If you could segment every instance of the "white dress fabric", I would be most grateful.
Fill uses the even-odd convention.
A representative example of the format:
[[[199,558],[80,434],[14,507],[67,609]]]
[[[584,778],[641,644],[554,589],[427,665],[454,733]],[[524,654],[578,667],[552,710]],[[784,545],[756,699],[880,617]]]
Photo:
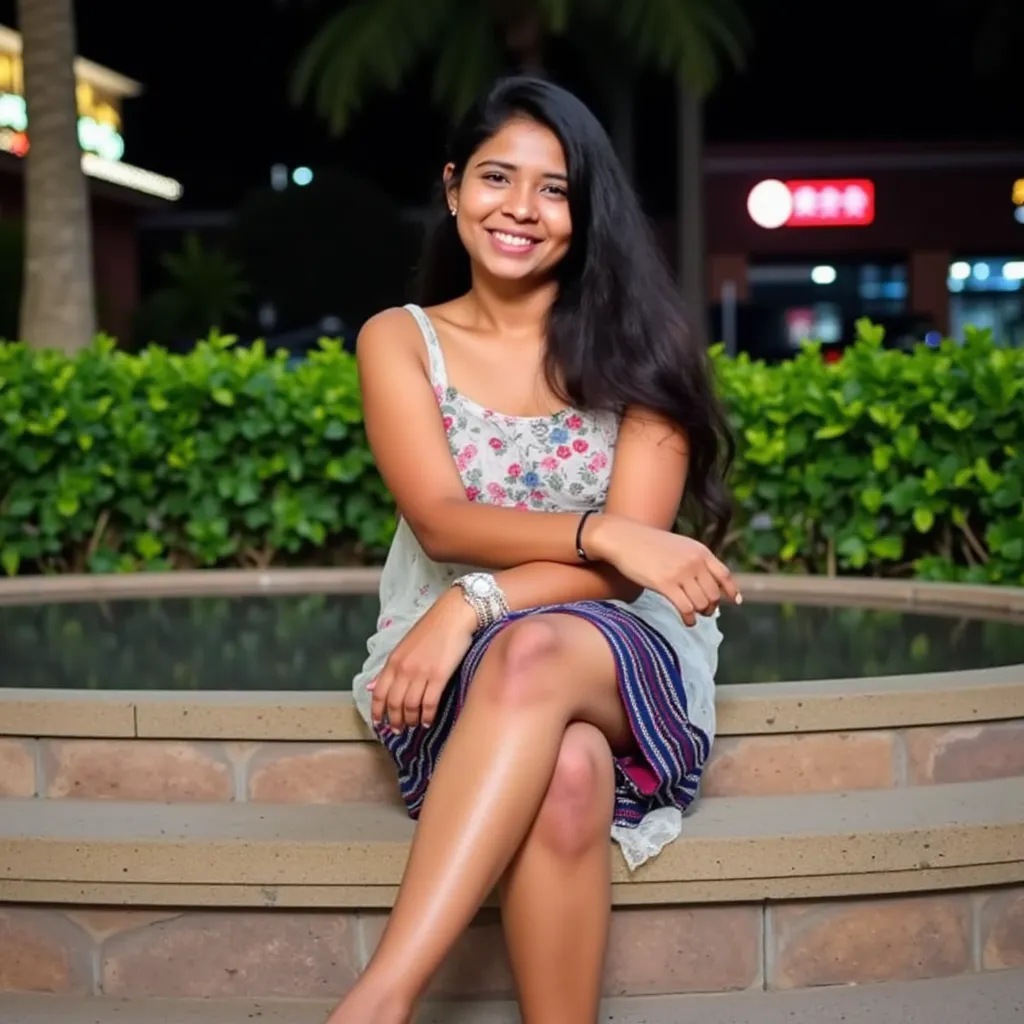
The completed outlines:
[[[568,409],[547,417],[514,417],[484,408],[450,386],[438,337],[430,319],[418,306],[405,306],[421,328],[427,350],[432,384],[453,457],[470,500],[540,511],[579,513],[604,507],[612,470],[619,423],[615,416]],[[353,683],[354,700],[363,718],[370,724],[370,695],[366,685],[379,674],[392,650],[456,577],[476,568],[468,565],[435,562],[426,555],[406,521],[400,520],[380,578],[380,614],[376,631],[368,640],[368,657]],[[721,636],[716,617],[699,618],[696,626],[687,627],[670,601],[647,589],[632,603],[613,601],[659,633],[677,657],[682,676],[688,719],[712,741],[715,730],[714,680]],[[611,832],[631,870],[652,857],[682,832],[682,812],[672,805],[650,810],[635,829],[614,825]]]

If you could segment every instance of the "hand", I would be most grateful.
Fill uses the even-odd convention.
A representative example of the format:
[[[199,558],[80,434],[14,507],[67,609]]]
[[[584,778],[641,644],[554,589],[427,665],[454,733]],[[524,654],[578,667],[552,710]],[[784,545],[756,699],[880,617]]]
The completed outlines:
[[[641,586],[661,593],[678,609],[683,620],[689,626],[696,625],[697,615],[712,615],[722,598],[741,604],[742,598],[729,570],[705,545],[693,539],[620,517],[600,516],[593,519],[593,531],[586,545],[598,557],[612,565],[624,576]]]
[[[389,656],[380,674],[367,687],[372,693],[371,713],[374,723],[382,723],[386,711],[392,731],[398,734],[405,727],[430,726],[437,712],[442,693],[470,647],[477,624],[475,612],[458,591],[454,589],[441,596],[403,638]]]

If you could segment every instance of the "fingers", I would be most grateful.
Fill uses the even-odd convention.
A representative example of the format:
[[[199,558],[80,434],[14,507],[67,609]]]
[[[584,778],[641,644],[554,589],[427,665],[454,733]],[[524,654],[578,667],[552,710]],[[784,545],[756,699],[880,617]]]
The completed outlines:
[[[386,720],[393,733],[400,733],[404,728],[427,727],[432,724],[437,712],[444,685],[431,682],[426,677],[408,676],[386,665],[380,676],[367,685],[372,694],[371,707],[371,717],[374,724],[379,726]]]
[[[678,610],[684,623],[688,626],[695,626],[697,619],[696,609],[692,600],[686,590],[680,584],[676,589],[674,594],[668,595]]]
[[[406,689],[403,697],[395,715],[391,716],[391,708],[389,703],[389,715],[395,732],[400,731],[396,726],[402,721],[407,728],[415,728],[420,724],[421,720],[423,698],[427,685],[427,679],[419,679],[411,682]]]
[[[703,603],[699,604],[695,603],[698,613],[707,616],[712,615],[718,607],[722,595],[718,584],[707,568],[702,568],[697,574],[694,581],[695,589],[699,588],[699,592],[703,595]]]
[[[709,552],[705,560],[705,569],[715,580],[722,596],[737,604],[742,604],[743,598],[732,576],[731,570],[717,558]]]

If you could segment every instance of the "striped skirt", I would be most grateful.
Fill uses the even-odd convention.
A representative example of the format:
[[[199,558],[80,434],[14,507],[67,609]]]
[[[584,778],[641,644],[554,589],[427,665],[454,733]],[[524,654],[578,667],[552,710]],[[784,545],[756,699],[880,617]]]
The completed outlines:
[[[615,825],[635,828],[649,811],[669,805],[684,810],[694,799],[711,744],[706,734],[689,721],[679,663],[674,651],[657,631],[621,607],[606,602],[586,601],[514,612],[505,619],[480,632],[444,693],[434,722],[429,728],[406,729],[395,735],[385,722],[376,726],[377,735],[397,764],[401,793],[411,818],[418,817],[434,768],[460,712],[475,673],[490,644],[506,626],[528,616],[548,613],[571,614],[592,623],[605,637],[614,656],[620,695],[636,742],[635,752],[615,758],[616,784]]]

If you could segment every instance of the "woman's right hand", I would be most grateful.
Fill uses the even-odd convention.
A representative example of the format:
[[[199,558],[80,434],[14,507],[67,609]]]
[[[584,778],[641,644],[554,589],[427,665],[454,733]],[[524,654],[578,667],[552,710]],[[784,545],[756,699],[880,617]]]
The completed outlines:
[[[610,564],[624,576],[640,586],[661,593],[677,608],[684,622],[690,626],[696,625],[697,615],[711,615],[723,598],[739,605],[743,600],[729,569],[703,544],[693,539],[621,517],[601,515],[593,517],[585,528],[584,547],[597,558]]]

